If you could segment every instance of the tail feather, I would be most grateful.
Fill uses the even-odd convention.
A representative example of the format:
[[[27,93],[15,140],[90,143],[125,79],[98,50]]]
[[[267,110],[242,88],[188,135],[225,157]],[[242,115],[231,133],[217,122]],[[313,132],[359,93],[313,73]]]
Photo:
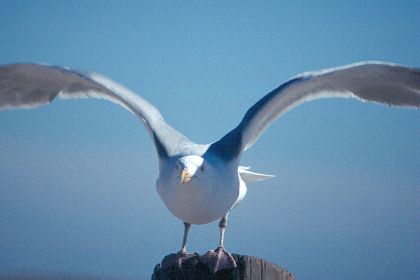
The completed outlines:
[[[250,167],[246,167],[240,166],[238,170],[240,176],[242,180],[246,183],[256,181],[260,181],[269,179],[276,176],[273,175],[271,175],[259,173],[249,171]]]

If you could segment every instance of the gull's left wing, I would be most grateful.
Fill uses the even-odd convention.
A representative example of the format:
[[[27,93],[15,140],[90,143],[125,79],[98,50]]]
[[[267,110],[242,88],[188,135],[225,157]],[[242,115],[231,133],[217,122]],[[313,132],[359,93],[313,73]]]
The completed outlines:
[[[13,64],[9,65],[0,66],[0,109],[17,108],[34,108],[49,103],[57,97],[66,98],[99,98],[106,99],[123,107],[138,117],[144,124],[153,140],[160,158],[164,158],[179,153],[183,148],[192,144],[190,140],[165,122],[159,111],[152,105],[142,98],[121,85],[99,74],[93,73],[83,73],[72,70],[54,66],[50,66],[35,64]]]
[[[344,98],[355,98],[360,100],[381,103],[395,106],[420,107],[420,69],[406,67],[394,64],[382,62],[362,62],[341,67],[314,72],[303,73],[293,78],[266,95],[249,109],[238,126],[227,134],[221,139],[210,146],[209,151],[217,154],[227,160],[238,158],[242,151],[246,150],[254,144],[267,127],[285,113],[301,103],[321,98],[339,97]]]

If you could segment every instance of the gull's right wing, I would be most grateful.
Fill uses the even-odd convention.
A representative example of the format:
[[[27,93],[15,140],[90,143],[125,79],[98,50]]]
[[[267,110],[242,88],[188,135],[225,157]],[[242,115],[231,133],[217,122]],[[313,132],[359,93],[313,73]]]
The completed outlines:
[[[106,99],[123,107],[137,116],[143,122],[154,142],[160,159],[176,154],[185,147],[193,144],[190,140],[165,122],[159,111],[152,105],[145,100],[121,85],[99,74],[93,73],[83,73],[59,67],[34,64],[12,64],[0,66],[0,109],[23,108],[34,108],[49,103],[57,97],[66,98],[99,98]]]

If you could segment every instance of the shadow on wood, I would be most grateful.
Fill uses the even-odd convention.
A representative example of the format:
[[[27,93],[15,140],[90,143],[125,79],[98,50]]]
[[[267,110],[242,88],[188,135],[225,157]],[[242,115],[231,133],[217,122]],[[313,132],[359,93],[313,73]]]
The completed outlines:
[[[189,259],[182,264],[182,268],[177,267],[176,265],[163,269],[160,264],[156,265],[152,276],[152,280],[165,280],[169,279],[178,280],[197,280],[201,279],[208,280],[218,279],[247,280],[295,280],[293,274],[280,267],[273,264],[267,261],[250,256],[232,254],[237,264],[237,268],[222,270],[216,273],[212,273],[206,264],[202,263],[199,256],[198,255]]]

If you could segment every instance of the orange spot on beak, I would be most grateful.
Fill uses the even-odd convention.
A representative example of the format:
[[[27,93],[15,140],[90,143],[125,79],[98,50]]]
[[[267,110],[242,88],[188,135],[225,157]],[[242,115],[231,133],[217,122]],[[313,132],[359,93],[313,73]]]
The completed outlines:
[[[192,177],[189,173],[187,169],[188,168],[184,168],[181,173],[181,179],[180,183],[182,184],[187,183],[191,181]]]

